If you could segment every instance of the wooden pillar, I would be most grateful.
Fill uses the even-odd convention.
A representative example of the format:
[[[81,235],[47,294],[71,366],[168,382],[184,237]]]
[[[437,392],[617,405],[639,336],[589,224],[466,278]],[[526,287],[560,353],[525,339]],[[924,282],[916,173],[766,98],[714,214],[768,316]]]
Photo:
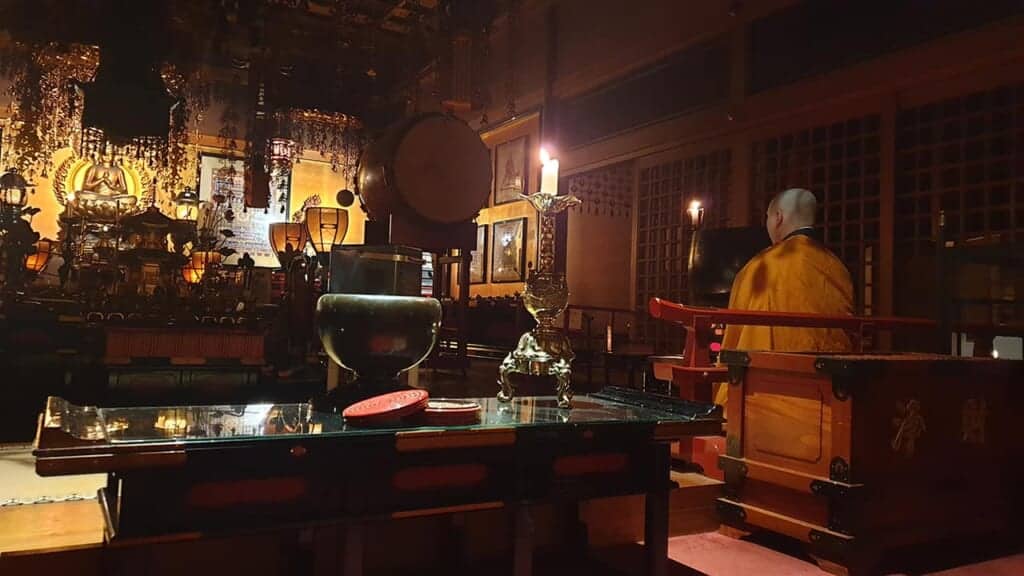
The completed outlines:
[[[730,140],[731,158],[731,173],[729,185],[728,224],[731,227],[763,224],[763,215],[757,215],[751,214],[751,196],[753,186],[751,145],[749,136],[744,132],[736,132]]]
[[[749,75],[747,70],[748,62],[748,54],[747,19],[738,10],[733,19],[733,27],[730,34],[730,104],[735,105],[743,104],[746,94]]]
[[[879,259],[878,278],[872,280],[878,285],[878,301],[872,304],[876,315],[887,316],[893,315],[894,289],[894,259],[896,154],[895,150],[897,103],[894,93],[883,100],[880,121],[880,203],[879,242],[880,254],[875,256]],[[892,334],[883,331],[879,336],[878,345],[879,350],[890,350],[892,345]]]
[[[545,73],[540,132],[542,145],[550,142],[559,143],[561,129],[558,102],[554,94],[554,88],[557,77],[558,21],[558,8],[556,4],[552,3],[545,12]]]

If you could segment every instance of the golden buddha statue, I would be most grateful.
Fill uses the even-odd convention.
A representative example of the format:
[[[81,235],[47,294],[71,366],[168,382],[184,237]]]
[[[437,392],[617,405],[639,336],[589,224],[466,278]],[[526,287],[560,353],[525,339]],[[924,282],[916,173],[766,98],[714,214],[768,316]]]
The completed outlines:
[[[74,198],[77,203],[76,209],[82,215],[98,221],[114,220],[120,215],[134,213],[138,199],[129,192],[125,171],[115,164],[112,157],[106,156],[99,161],[89,166],[86,170],[81,189],[74,194]]]
[[[105,158],[97,164],[93,164],[87,169],[82,187],[82,194],[78,195],[83,198],[90,194],[94,197],[106,197],[110,199],[128,195],[128,188],[123,169],[114,165],[110,158]]]

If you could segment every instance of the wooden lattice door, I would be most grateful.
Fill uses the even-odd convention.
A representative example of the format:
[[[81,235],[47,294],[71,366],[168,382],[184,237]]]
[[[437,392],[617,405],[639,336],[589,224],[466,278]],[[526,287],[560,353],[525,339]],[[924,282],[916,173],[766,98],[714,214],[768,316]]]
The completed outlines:
[[[728,218],[728,203],[731,168],[731,154],[729,150],[719,150],[640,169],[637,204],[636,282],[637,306],[645,311],[647,302],[655,296],[677,302],[687,302],[687,286],[686,269],[689,253],[690,231],[685,211],[691,201],[697,198],[705,208],[704,226],[716,227],[725,225]],[[678,352],[682,349],[682,331],[661,322],[651,322],[643,312],[641,327],[645,340],[654,344],[659,351]]]
[[[817,227],[825,244],[845,263],[850,272],[859,313],[871,315],[878,300],[878,276],[880,248],[880,178],[881,167],[880,117],[875,114],[779,135],[755,142],[752,146],[753,190],[751,197],[751,212],[758,221],[763,221],[767,205],[775,194],[790,188],[799,187],[813,191],[818,201]]]
[[[1008,85],[908,108],[899,112],[896,123],[895,247],[897,312],[901,314],[934,315],[934,278],[931,273],[940,212],[944,215],[946,239],[960,245],[1021,242],[1024,238],[1024,85]],[[1003,293],[1007,278],[999,279],[997,270],[976,269],[955,288],[960,295],[974,295],[979,313],[973,322],[1017,322],[1016,296],[1011,286],[1008,294]]]

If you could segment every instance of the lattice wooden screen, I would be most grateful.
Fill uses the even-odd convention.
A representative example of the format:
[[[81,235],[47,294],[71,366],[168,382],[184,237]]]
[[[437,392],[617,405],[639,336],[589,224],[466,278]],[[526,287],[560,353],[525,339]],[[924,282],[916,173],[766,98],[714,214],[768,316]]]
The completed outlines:
[[[901,111],[897,118],[896,201],[895,251],[898,258],[907,258],[934,250],[933,238],[940,209],[945,212],[947,239],[962,241],[979,240],[1024,241],[1024,84],[1015,87],[1007,86]]]
[[[813,191],[818,201],[818,227],[827,246],[845,263],[851,274],[860,314],[871,314],[878,297],[878,260],[880,236],[880,116],[871,115],[781,135],[754,143],[752,147],[753,189],[751,196],[751,209],[757,221],[763,221],[767,205],[775,194],[792,187],[802,187]]]
[[[637,306],[644,310],[651,297],[659,297],[678,302],[685,302],[687,297],[686,272],[689,250],[688,218],[684,212],[693,199],[699,199],[705,207],[705,226],[715,227],[725,225],[728,217],[727,203],[729,195],[731,167],[731,154],[729,150],[720,150],[705,154],[641,169],[639,179],[637,214]],[[661,322],[643,322],[644,338],[661,350],[681,351],[682,331]]]

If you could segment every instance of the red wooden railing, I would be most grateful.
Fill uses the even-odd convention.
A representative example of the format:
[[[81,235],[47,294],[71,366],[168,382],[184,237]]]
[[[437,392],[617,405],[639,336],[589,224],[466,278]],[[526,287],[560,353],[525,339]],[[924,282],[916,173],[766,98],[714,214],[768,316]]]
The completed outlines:
[[[670,380],[677,385],[681,397],[707,401],[711,400],[711,383],[724,379],[725,368],[711,365],[710,350],[716,325],[741,325],[834,328],[846,330],[855,335],[855,345],[858,351],[862,351],[874,344],[876,332],[899,330],[936,330],[936,322],[927,319],[891,317],[831,316],[800,313],[761,312],[688,306],[653,297],[648,304],[651,317],[681,324],[688,333],[682,357],[664,357],[654,362],[655,377],[660,380]]]

